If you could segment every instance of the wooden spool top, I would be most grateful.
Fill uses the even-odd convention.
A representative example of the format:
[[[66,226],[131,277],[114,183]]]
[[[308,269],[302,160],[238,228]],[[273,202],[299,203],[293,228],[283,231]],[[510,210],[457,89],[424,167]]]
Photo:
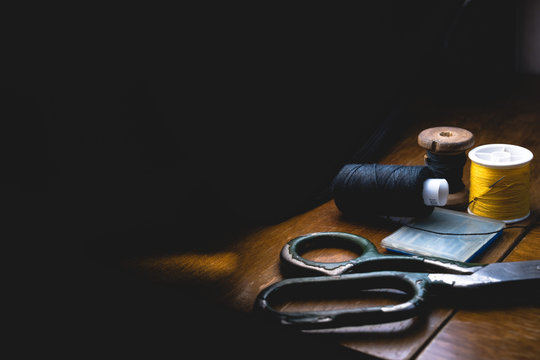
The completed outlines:
[[[418,144],[422,147],[434,153],[455,153],[464,151],[472,147],[474,143],[474,136],[470,131],[456,127],[442,126],[444,127],[434,127],[423,130],[418,136]]]

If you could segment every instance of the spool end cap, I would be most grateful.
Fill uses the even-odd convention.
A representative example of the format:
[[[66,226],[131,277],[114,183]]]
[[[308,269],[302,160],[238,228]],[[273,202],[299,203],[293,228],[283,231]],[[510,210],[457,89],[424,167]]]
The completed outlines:
[[[442,154],[460,152],[467,150],[472,147],[475,141],[474,136],[470,131],[462,128],[446,126],[442,126],[440,127],[434,127],[423,130],[418,136],[418,144],[429,151]]]
[[[423,186],[423,190],[422,194],[425,205],[432,206],[442,206],[446,205],[449,193],[449,187],[448,182],[444,179],[436,179],[432,178],[424,181]]]
[[[508,144],[487,144],[485,145],[479,146],[471,150],[468,155],[471,161],[482,166],[495,169],[509,169],[523,166],[530,162],[533,158],[533,153],[529,150],[520,146]]]

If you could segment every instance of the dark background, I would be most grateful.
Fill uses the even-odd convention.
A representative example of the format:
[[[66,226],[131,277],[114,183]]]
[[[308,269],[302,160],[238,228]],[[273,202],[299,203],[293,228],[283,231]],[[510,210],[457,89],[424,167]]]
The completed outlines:
[[[515,2],[476,0],[464,7],[462,1],[365,1],[353,8],[212,5],[178,9],[118,8],[37,8],[8,11],[2,40],[1,123],[2,192],[5,254],[15,295],[24,295],[13,303],[26,309],[15,312],[17,333],[45,335],[53,323],[60,321],[76,353],[100,353],[106,345],[119,354],[143,351],[211,351],[194,340],[210,337],[217,348],[237,355],[249,334],[258,334],[248,341],[263,348],[266,336],[278,336],[266,328],[250,331],[255,324],[192,294],[190,287],[171,288],[142,280],[127,273],[117,264],[133,256],[156,254],[171,251],[216,249],[252,226],[278,222],[331,198],[330,181],[347,162],[373,162],[383,156],[392,140],[411,120],[403,110],[416,95],[428,95],[439,101],[470,103],[492,99],[510,90],[515,73]],[[67,344],[46,340],[46,347],[68,349]],[[240,328],[231,334],[230,323]]]

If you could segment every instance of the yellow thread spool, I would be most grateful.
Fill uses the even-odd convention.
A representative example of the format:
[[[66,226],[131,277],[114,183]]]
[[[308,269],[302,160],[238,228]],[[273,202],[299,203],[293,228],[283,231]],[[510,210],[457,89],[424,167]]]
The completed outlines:
[[[505,144],[489,144],[472,149],[468,155],[471,161],[470,175],[469,202],[468,212],[472,214],[500,220],[509,223],[517,222],[526,219],[530,214],[529,188],[530,172],[530,162],[533,157],[532,152],[520,146]]]

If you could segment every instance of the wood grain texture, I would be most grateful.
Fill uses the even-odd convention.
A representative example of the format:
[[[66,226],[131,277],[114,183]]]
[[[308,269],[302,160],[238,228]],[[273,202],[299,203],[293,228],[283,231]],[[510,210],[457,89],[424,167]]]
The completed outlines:
[[[490,309],[460,310],[426,348],[420,355],[418,359],[476,359],[480,358],[503,359],[538,359],[540,352],[540,304],[532,304],[511,307],[503,309]],[[537,225],[519,244],[504,261],[514,261],[537,260],[540,256],[540,225]],[[460,346],[456,346],[459,342]]]
[[[440,126],[442,127],[437,127],[425,129],[418,134],[418,145],[425,149],[437,154],[454,153],[458,153],[470,149],[474,144],[474,135],[466,129],[446,126]]]
[[[311,210],[276,225],[255,229],[215,254],[172,254],[168,256],[140,259],[131,266],[156,281],[166,281],[181,284],[186,281],[195,282],[214,296],[215,301],[244,314],[251,312],[256,295],[265,287],[283,278],[279,268],[279,253],[286,242],[297,236],[320,231],[342,231],[360,235],[372,241],[381,252],[380,241],[398,228],[396,226],[350,221],[339,212],[332,200]],[[540,328],[540,307],[533,307],[498,310],[459,311],[455,317],[453,308],[435,308],[423,318],[377,327],[366,327],[342,330],[325,335],[343,346],[373,357],[385,359],[409,359],[419,355],[422,359],[441,358],[476,358],[505,358],[500,353],[511,358],[532,358],[533,354],[538,355],[540,334],[534,327]],[[475,146],[492,143],[507,143],[525,147],[540,157],[540,140],[537,136],[540,132],[540,80],[535,78],[496,102],[469,105],[434,103],[427,99],[409,105],[408,113],[417,120],[402,135],[381,163],[386,164],[423,165],[425,150],[417,144],[417,136],[424,129],[437,126],[451,126],[467,129],[475,135]],[[476,262],[487,263],[503,260],[519,242],[525,232],[522,228],[508,229]],[[531,165],[531,217],[518,225],[528,225],[540,214],[540,167],[535,157]],[[533,243],[540,243],[538,229],[525,238],[506,260],[527,256],[540,259],[540,249]],[[311,254],[314,258],[327,260],[352,255],[338,252],[331,255]],[[469,162],[464,169],[463,182],[469,186]],[[315,334],[312,341],[317,341],[323,334]]]
[[[517,359],[536,359],[540,354],[540,304],[506,309],[477,309],[473,311],[459,311],[418,357],[422,359],[471,359],[484,358]],[[540,129],[540,109],[538,79],[526,83],[520,91],[496,105],[483,109],[481,113],[477,113],[478,109],[447,109],[443,114],[465,120],[470,119],[468,127],[475,135],[477,141],[475,145],[494,143],[507,143],[525,147],[532,151],[536,158],[531,163],[531,184],[530,188],[531,206],[531,218],[517,225],[524,225],[538,218],[540,203],[540,168],[537,157],[540,152],[540,141],[536,135]],[[540,260],[540,229],[537,223],[533,229],[503,261]],[[502,246],[496,246],[489,249],[479,261],[490,262],[502,260],[505,255]],[[465,166],[464,179],[468,186],[469,167]],[[518,234],[513,234],[515,241],[520,241]],[[483,121],[471,121],[476,116]]]

